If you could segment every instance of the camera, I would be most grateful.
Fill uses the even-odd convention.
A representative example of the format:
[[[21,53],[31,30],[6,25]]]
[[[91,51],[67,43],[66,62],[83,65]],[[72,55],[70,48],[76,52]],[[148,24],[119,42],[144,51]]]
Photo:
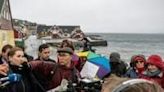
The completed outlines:
[[[102,80],[98,80],[86,79],[82,79],[78,82],[80,83],[76,83],[68,82],[67,91],[65,92],[82,92],[80,91],[85,92],[100,92],[101,90],[103,81]]]

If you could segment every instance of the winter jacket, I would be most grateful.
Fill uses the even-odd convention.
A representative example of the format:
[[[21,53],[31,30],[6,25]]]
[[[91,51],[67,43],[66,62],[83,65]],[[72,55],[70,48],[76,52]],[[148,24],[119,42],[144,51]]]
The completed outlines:
[[[47,61],[56,63],[56,61],[55,60],[48,58],[50,59],[44,60],[44,61]],[[43,60],[41,60],[39,57],[35,59],[35,61],[43,61]]]
[[[10,65],[10,70],[9,74],[13,73],[20,74],[21,76],[21,80],[18,82],[11,83],[5,87],[0,89],[0,92],[45,92],[44,88],[43,90],[42,88],[38,83],[34,76],[33,76],[32,72],[27,69],[27,67],[20,67],[12,65]]]
[[[29,62],[31,66],[31,68],[32,70],[41,74],[46,78],[48,78],[47,90],[49,90],[53,88],[55,88],[61,84],[62,79],[65,79],[69,81],[76,82],[77,82],[77,78],[79,77],[79,73],[78,72],[74,66],[74,64],[72,63],[70,68],[67,68],[63,66],[61,66],[57,64],[49,62],[37,61],[31,61],[33,62]]]
[[[78,71],[81,71],[86,61],[85,59],[84,61],[84,58],[86,59],[86,57],[82,57],[78,57],[78,56],[74,54],[73,56],[72,54],[72,61],[73,61],[75,66]],[[76,59],[75,60],[75,58],[76,58]]]
[[[40,84],[41,84],[44,89],[49,89],[47,87],[49,79],[42,74],[42,72],[34,71],[32,71],[34,75]],[[56,63],[56,61],[49,58],[50,59],[45,60],[44,61],[54,63]],[[34,60],[36,61],[43,61],[43,60],[42,60],[38,57],[38,58]]]
[[[150,57],[149,55],[147,62],[146,62],[149,66],[149,64],[154,65],[158,68],[160,72],[158,73],[152,74],[154,75],[150,74],[152,75],[148,74],[150,72],[148,70],[144,72],[144,76],[142,76],[142,78],[155,81],[156,82],[164,88],[164,64],[162,58],[158,55],[151,55]]]
[[[124,77],[135,78],[139,78],[139,75],[134,68],[129,68],[127,72],[125,73]]]
[[[127,65],[124,61],[121,60],[120,55],[119,53],[115,52],[114,52],[110,54],[110,62],[111,70],[111,74],[114,74],[120,77],[124,75],[126,73],[126,69]]]
[[[144,55],[142,55],[138,54],[140,55],[135,55],[131,57],[130,66],[130,67],[127,71],[124,76],[126,77],[133,78],[138,78],[143,75],[143,73],[145,70],[145,66],[146,60]],[[138,60],[141,61],[145,62],[144,63],[144,67],[139,69],[137,69],[136,64]]]
[[[124,62],[122,60],[120,63],[116,64],[110,63],[111,67],[111,73],[115,74],[120,77],[124,75],[126,72],[126,66]]]
[[[141,76],[141,78],[145,79],[156,82],[157,83],[163,88],[164,88],[164,72],[162,72],[159,74],[154,76],[150,76],[146,75],[146,73],[145,71],[145,75]]]

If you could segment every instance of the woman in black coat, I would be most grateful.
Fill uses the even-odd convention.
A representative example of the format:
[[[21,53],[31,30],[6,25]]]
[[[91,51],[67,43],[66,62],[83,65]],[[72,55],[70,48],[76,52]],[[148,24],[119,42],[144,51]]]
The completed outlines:
[[[22,49],[17,47],[14,47],[16,48],[12,48],[9,52],[8,54],[9,60],[9,71],[8,75],[9,74],[15,73],[21,75],[21,77],[20,81],[14,82],[7,85],[5,86],[7,87],[1,88],[0,87],[0,92],[45,92],[44,90],[37,81],[28,67],[29,67],[25,61],[24,63],[24,53]]]

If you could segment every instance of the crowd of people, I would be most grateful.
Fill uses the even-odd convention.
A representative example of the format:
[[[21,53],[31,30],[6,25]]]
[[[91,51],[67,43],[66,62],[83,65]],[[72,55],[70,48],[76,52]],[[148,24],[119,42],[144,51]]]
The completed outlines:
[[[81,77],[80,72],[88,58],[84,57],[80,57],[76,55],[74,47],[72,42],[68,40],[64,40],[57,49],[57,59],[56,61],[50,58],[50,54],[51,52],[50,48],[48,44],[41,44],[38,49],[38,57],[35,59],[31,56],[25,53],[24,47],[14,47],[8,44],[4,46],[1,51],[0,58],[0,92],[51,92],[55,92],[54,89],[60,87],[62,82],[65,80],[72,84],[76,83],[77,85],[80,83],[79,80]],[[157,55],[151,55],[147,58],[141,54],[132,56],[129,64],[121,59],[120,54],[116,52],[112,52],[109,56],[109,64],[111,68],[111,72],[103,78],[104,82],[102,85],[102,92],[164,92],[164,63],[161,56]],[[21,80],[15,80],[9,75],[16,74],[21,76]],[[90,47],[84,46],[84,51],[88,51]],[[80,90],[74,92],[86,92]],[[14,78],[18,78],[15,75]],[[143,84],[144,86],[146,88],[143,88]],[[71,90],[67,92],[72,92]]]

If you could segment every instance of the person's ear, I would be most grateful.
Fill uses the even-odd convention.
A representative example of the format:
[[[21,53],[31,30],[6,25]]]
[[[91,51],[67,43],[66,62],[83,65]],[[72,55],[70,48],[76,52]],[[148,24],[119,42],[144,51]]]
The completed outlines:
[[[41,52],[38,52],[38,56],[41,56]]]
[[[12,61],[12,57],[10,56],[8,56],[9,63],[10,62]]]

